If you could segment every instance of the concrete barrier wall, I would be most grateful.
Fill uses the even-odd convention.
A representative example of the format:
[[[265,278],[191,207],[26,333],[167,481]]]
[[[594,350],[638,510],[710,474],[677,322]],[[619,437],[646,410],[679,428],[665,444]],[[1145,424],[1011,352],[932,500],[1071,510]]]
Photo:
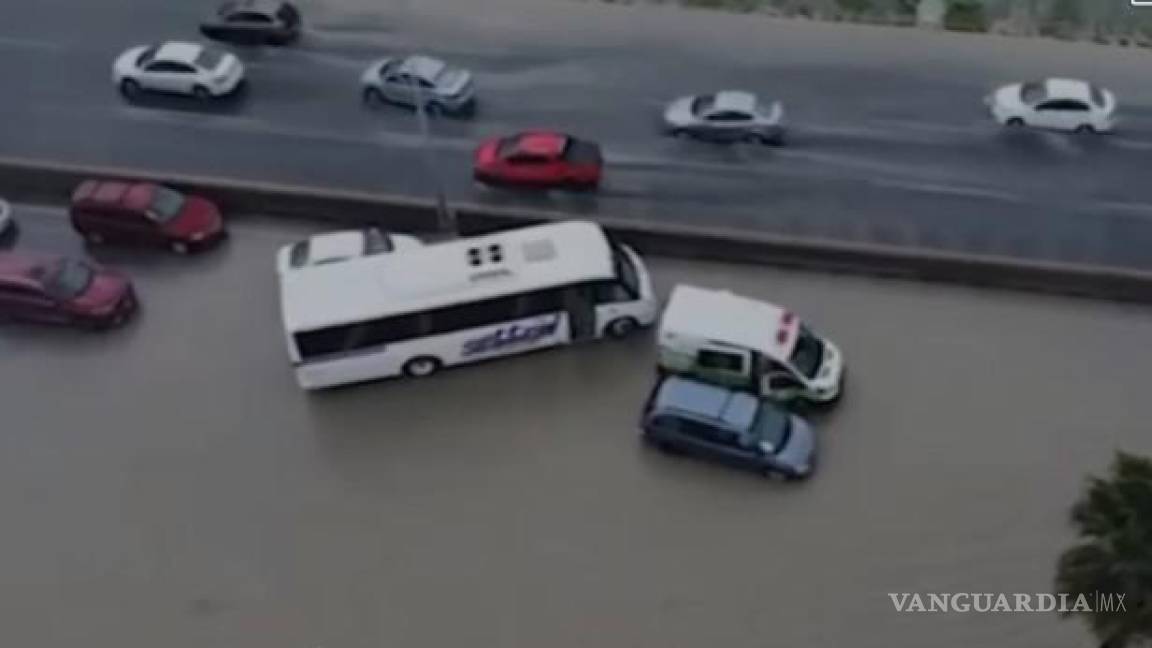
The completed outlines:
[[[615,236],[647,254],[731,262],[763,264],[951,282],[1152,303],[1152,274],[1119,269],[975,256],[823,240],[794,238],[731,230],[663,224],[608,217],[594,217]],[[228,214],[256,214],[325,220],[344,225],[376,224],[390,230],[424,233],[437,232],[438,221],[433,201],[400,196],[238,181],[217,178],[153,174],[131,169],[98,168],[0,158],[0,194],[15,202],[65,204],[77,183],[90,177],[153,180],[215,199]],[[572,217],[561,213],[516,208],[454,203],[460,233],[471,234]]]

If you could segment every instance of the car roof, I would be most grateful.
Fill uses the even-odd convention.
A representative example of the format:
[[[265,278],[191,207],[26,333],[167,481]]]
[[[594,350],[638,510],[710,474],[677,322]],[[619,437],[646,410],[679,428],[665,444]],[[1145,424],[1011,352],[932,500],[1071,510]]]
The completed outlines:
[[[746,91],[730,90],[718,92],[714,98],[713,109],[719,111],[735,111],[747,113],[755,112],[758,100],[755,94]]]
[[[219,9],[220,14],[226,14],[241,11],[255,11],[264,13],[273,14],[282,6],[282,2],[275,0],[231,0],[222,4]]]
[[[194,64],[197,58],[204,49],[202,45],[195,43],[179,41],[168,41],[159,46],[153,58],[157,60],[161,60]]]
[[[73,203],[82,203],[108,205],[115,205],[139,210],[146,209],[153,199],[157,187],[154,183],[142,182],[132,182],[109,180],[86,180],[79,185],[73,193],[72,199]]]
[[[749,429],[760,406],[759,400],[750,394],[678,376],[668,376],[657,388],[653,404],[653,412],[666,412],[670,410],[721,423],[727,427],[740,430]]]
[[[415,76],[431,80],[441,73],[447,66],[443,61],[431,57],[420,55],[412,55],[403,60],[398,68],[398,72]]]
[[[688,338],[737,346],[757,351],[771,358],[785,359],[790,356],[798,337],[799,321],[793,314],[780,306],[734,294],[725,290],[715,290],[680,284],[673,288],[659,325],[658,339],[661,345],[674,345],[678,338]]]
[[[1050,78],[1045,81],[1046,90],[1048,98],[1071,99],[1077,99],[1086,101],[1090,101],[1091,97],[1091,85],[1085,81],[1065,78]]]
[[[362,230],[344,230],[316,235],[310,238],[308,242],[309,250],[309,262],[313,263],[320,259],[326,259],[363,256],[366,236]]]
[[[515,152],[543,156],[557,156],[563,153],[571,138],[565,134],[549,131],[535,131],[518,134],[515,139]]]

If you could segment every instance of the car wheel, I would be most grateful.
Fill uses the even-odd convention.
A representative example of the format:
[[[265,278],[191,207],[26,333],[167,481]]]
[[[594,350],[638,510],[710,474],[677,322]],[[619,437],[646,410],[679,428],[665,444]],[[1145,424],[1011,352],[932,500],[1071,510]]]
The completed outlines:
[[[1094,134],[1097,132],[1094,126],[1090,124],[1080,124],[1075,130],[1076,133],[1085,134]]]
[[[377,105],[385,103],[385,98],[382,92],[378,88],[372,87],[368,87],[363,90],[362,97],[364,103],[371,105]]]
[[[630,317],[623,317],[610,321],[606,328],[606,332],[610,337],[618,339],[626,338],[633,333],[639,328],[638,322],[634,319]]]
[[[141,92],[141,87],[139,83],[132,79],[123,79],[120,83],[119,88],[122,95],[129,98],[138,96]]]
[[[789,482],[799,482],[806,481],[811,476],[811,472],[805,473],[793,472],[784,473],[784,479]]]
[[[1018,117],[1013,117],[1006,120],[1005,125],[1011,127],[1016,128],[1026,126],[1025,122],[1022,118]]]
[[[430,376],[437,372],[442,366],[441,361],[432,357],[424,356],[411,359],[403,366],[403,371],[406,376],[414,378],[422,378]]]
[[[190,252],[190,245],[185,241],[175,240],[170,242],[169,246],[172,251],[178,254],[185,255]]]
[[[425,105],[425,111],[428,116],[433,117],[438,117],[444,114],[445,111],[443,106],[437,102],[427,102]]]
[[[197,85],[193,87],[193,96],[198,100],[205,101],[212,98],[210,91],[204,86]]]

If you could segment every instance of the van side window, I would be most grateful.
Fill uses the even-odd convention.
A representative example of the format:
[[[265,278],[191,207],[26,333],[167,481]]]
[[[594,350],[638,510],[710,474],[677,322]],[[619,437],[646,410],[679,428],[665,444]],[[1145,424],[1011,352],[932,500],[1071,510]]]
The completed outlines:
[[[697,363],[700,368],[739,373],[744,372],[744,360],[743,356],[738,354],[712,350],[702,349],[697,354]]]

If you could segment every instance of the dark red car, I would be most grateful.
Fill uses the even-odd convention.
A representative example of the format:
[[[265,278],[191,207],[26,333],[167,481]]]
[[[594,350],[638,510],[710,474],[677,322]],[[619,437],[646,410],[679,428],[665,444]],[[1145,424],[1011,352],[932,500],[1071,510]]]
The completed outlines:
[[[186,253],[206,246],[226,235],[222,216],[216,205],[204,198],[193,195],[185,195],[157,183],[87,180],[79,185],[73,193],[70,211],[73,228],[90,243],[116,242],[143,245],[167,247],[179,253]]]
[[[493,138],[482,143],[475,153],[474,178],[478,181],[489,184],[518,185],[545,188],[591,189],[598,186],[601,178],[603,163],[600,147],[594,143],[561,133],[549,131],[530,131],[503,138]]]
[[[74,325],[89,328],[105,328],[120,324],[127,320],[137,308],[135,292],[129,279],[125,276],[82,260],[59,256],[18,253],[0,253],[0,318],[5,319]]]

